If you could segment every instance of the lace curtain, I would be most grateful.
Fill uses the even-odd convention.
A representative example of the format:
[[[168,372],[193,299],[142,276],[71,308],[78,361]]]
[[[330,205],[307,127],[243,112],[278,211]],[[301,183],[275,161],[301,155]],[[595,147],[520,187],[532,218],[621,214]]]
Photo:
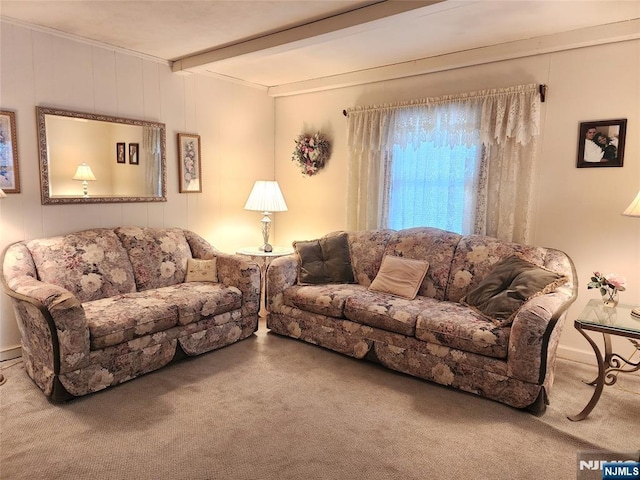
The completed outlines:
[[[473,205],[470,219],[466,223],[473,233],[485,234],[512,241],[525,242],[529,240],[536,140],[539,133],[540,101],[536,84],[432,98],[400,104],[353,108],[348,111],[348,145],[349,151],[347,224],[351,230],[382,228],[388,227],[389,202],[394,147],[418,151],[425,142],[450,148],[479,146],[480,157],[474,198],[469,200],[467,192],[465,202]]]

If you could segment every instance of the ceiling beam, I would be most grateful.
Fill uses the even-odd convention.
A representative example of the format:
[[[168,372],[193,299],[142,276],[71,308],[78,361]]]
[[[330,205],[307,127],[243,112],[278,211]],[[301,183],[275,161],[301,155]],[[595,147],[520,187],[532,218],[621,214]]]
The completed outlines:
[[[388,17],[439,3],[445,0],[418,1],[414,0],[384,0],[379,2],[344,13],[313,22],[231,45],[180,58],[172,63],[172,72],[191,71],[198,72],[208,64],[235,57],[275,48],[281,48],[294,43],[298,46],[313,43],[313,39],[323,35],[333,34],[346,29]]]

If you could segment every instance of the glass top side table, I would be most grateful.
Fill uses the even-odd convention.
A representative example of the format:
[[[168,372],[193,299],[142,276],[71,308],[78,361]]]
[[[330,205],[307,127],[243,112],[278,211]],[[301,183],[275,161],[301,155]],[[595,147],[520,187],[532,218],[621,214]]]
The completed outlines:
[[[262,292],[261,293],[261,315],[267,312],[266,299],[266,290],[268,286],[266,282],[266,272],[269,265],[272,260],[278,257],[289,255],[294,253],[294,249],[290,247],[286,247],[272,246],[273,250],[270,252],[266,252],[260,249],[260,247],[246,247],[238,249],[235,254],[237,254],[250,257],[259,264],[261,271]]]
[[[615,307],[605,307],[601,300],[591,299],[574,323],[574,327],[581,333],[593,348],[598,364],[598,373],[597,378],[587,384],[595,386],[595,390],[589,402],[581,412],[568,418],[573,421],[580,421],[587,417],[599,400],[605,385],[615,385],[619,373],[630,373],[640,370],[640,361],[634,362],[612,351],[611,340],[611,334],[626,338],[640,351],[640,318],[632,315],[633,305],[619,304]],[[604,342],[604,356],[594,340],[589,336],[588,331],[602,333]]]

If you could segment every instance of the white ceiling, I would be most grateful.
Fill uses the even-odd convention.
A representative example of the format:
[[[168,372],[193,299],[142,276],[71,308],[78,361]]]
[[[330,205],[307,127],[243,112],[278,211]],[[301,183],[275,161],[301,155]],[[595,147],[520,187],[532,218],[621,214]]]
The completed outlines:
[[[210,74],[265,87],[278,87],[363,72],[388,66],[480,51],[485,47],[498,47],[524,41],[542,44],[566,32],[586,32],[599,25],[619,25],[631,27],[633,36],[640,36],[640,0],[490,0],[472,1],[450,0],[420,1],[279,0],[192,1],[34,0],[0,0],[0,14],[4,20],[30,25],[168,61],[175,72],[182,70]]]

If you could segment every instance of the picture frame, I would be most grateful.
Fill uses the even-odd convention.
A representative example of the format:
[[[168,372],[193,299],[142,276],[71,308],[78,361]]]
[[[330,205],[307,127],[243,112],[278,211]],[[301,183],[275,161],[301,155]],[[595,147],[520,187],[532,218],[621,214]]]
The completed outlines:
[[[0,110],[0,187],[6,194],[15,193],[20,193],[20,181],[17,144],[16,117],[13,111]]]
[[[616,119],[612,120],[601,120],[597,121],[581,122],[579,127],[578,146],[577,168],[606,167],[622,167],[624,159],[624,151],[626,136],[626,129],[627,119]]]
[[[178,133],[178,151],[179,173],[179,193],[198,193],[202,192],[201,164],[201,146],[200,135],[184,133]]]
[[[129,164],[134,165],[139,165],[139,143],[129,143]]]
[[[126,143],[122,142],[117,142],[116,145],[116,162],[119,164],[125,164],[126,162]]]

